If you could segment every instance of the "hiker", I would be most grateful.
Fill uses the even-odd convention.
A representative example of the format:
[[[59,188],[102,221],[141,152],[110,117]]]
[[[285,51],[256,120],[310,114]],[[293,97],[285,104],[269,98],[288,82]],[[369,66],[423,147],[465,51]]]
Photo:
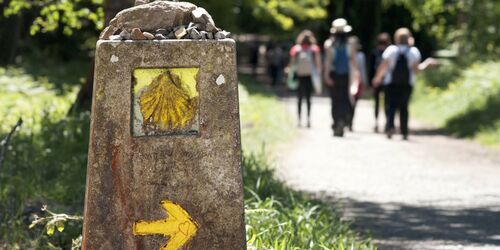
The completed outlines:
[[[374,109],[375,123],[374,130],[377,134],[379,131],[378,122],[380,101],[380,97],[384,91],[384,86],[382,85],[378,86],[374,86],[372,83],[374,78],[376,74],[377,69],[382,61],[382,55],[385,50],[391,43],[391,39],[389,34],[385,32],[378,34],[377,39],[376,46],[371,54],[370,61],[369,76],[371,80],[370,83],[373,89],[374,105]]]
[[[272,80],[271,83],[272,87],[275,87],[282,82],[283,72],[285,64],[284,65],[285,59],[285,53],[279,43],[271,43],[268,48],[266,55],[266,61],[268,68],[268,72]]]
[[[383,53],[382,58],[383,60],[377,70],[376,76],[373,80],[373,85],[377,87],[384,83],[385,87],[386,114],[387,118],[385,131],[388,138],[391,139],[395,131],[394,121],[396,112],[399,111],[400,123],[400,129],[404,140],[408,140],[408,118],[409,120],[408,106],[413,87],[415,83],[417,73],[430,67],[437,65],[437,61],[431,57],[421,63],[421,55],[419,51],[416,47],[412,46],[414,42],[411,32],[408,28],[399,28],[394,35],[395,45],[390,45]]]
[[[365,86],[368,83],[366,63],[366,59],[365,55],[362,51],[362,46],[357,36],[349,37],[348,42],[352,47],[356,54],[356,59],[359,70],[359,76],[357,81],[351,81],[350,93],[352,96],[352,107],[350,119],[348,123],[348,127],[351,132],[353,131],[353,123],[357,102],[362,96],[364,92]]]
[[[296,43],[290,50],[290,65],[294,66],[295,70],[296,71],[290,74],[294,74],[298,82],[298,126],[301,127],[302,101],[304,97],[307,105],[307,127],[311,128],[310,112],[311,114],[311,97],[313,89],[313,75],[316,74],[321,75],[321,68],[320,49],[317,44],[317,40],[311,30],[302,30],[297,37]]]
[[[252,42],[249,48],[250,59],[250,63],[252,71],[252,75],[254,75],[254,77],[257,73],[257,71],[259,60],[259,50],[260,46],[258,40],[257,42],[256,40]]]
[[[331,37],[325,41],[324,46],[325,51],[324,72],[325,83],[329,87],[332,105],[332,112],[333,123],[332,128],[335,136],[342,137],[344,134],[344,129],[348,125],[352,111],[352,106],[350,94],[350,81],[358,82],[359,72],[356,57],[356,52],[348,43],[348,34],[352,29],[344,18],[340,18],[333,21],[330,31]]]

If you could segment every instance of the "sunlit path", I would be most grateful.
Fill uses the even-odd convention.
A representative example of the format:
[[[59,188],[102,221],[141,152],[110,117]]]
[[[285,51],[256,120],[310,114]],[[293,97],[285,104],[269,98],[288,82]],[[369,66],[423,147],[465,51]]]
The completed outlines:
[[[300,135],[294,143],[283,149],[278,169],[278,175],[293,187],[325,197],[332,197],[343,200],[345,216],[353,219],[360,231],[370,231],[381,249],[500,249],[500,161],[493,152],[471,142],[451,138],[420,127],[414,122],[409,125],[414,131],[409,141],[403,141],[400,136],[396,136],[391,140],[387,140],[383,135],[373,133],[372,107],[370,101],[362,101],[358,106],[354,129],[354,133],[347,133],[345,138],[334,138],[330,129],[331,121],[329,114],[330,104],[328,98],[315,98],[313,102],[312,129],[301,128]],[[288,106],[291,113],[295,115],[296,103],[294,98],[287,98],[282,101]]]

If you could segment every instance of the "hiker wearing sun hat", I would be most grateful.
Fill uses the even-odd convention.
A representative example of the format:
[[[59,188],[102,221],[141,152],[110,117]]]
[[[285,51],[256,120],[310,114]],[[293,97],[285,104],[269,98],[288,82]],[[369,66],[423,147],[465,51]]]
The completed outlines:
[[[324,48],[325,49],[324,74],[325,83],[329,87],[332,106],[332,113],[333,123],[332,128],[335,136],[343,137],[345,128],[348,124],[352,111],[352,99],[350,95],[350,79],[357,83],[359,79],[359,71],[357,62],[355,49],[348,43],[348,33],[352,31],[352,27],[348,24],[346,20],[342,18],[338,18],[333,21],[330,31],[332,36],[324,42]]]

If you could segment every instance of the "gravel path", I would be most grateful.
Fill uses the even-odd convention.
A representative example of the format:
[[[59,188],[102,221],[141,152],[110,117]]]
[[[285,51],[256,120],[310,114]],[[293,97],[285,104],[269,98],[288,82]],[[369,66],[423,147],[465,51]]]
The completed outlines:
[[[370,232],[380,249],[500,249],[500,158],[497,151],[489,150],[471,142],[448,137],[414,123],[410,124],[413,132],[409,141],[403,141],[399,135],[389,140],[382,135],[373,133],[372,105],[368,100],[359,103],[353,133],[348,133],[345,138],[334,138],[330,129],[331,121],[329,113],[330,106],[329,99],[316,97],[313,101],[312,129],[301,128],[299,136],[293,143],[282,148],[277,171],[278,176],[295,189],[306,191],[324,199],[334,199],[341,204],[346,218],[353,220],[355,228],[362,232]],[[283,101],[294,116],[296,111],[296,99],[284,97]]]

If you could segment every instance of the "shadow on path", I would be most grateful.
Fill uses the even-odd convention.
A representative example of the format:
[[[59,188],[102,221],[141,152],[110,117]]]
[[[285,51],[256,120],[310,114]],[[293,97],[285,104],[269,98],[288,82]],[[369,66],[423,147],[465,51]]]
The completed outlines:
[[[441,241],[444,242],[451,242],[460,244],[500,245],[500,206],[485,206],[466,208],[416,206],[394,203],[379,203],[359,201],[351,199],[344,200],[346,215],[349,218],[354,218],[354,224],[357,228],[371,232],[374,239],[383,240],[379,246],[383,249],[389,249],[392,241],[407,242]],[[401,249],[400,244],[397,249]]]

